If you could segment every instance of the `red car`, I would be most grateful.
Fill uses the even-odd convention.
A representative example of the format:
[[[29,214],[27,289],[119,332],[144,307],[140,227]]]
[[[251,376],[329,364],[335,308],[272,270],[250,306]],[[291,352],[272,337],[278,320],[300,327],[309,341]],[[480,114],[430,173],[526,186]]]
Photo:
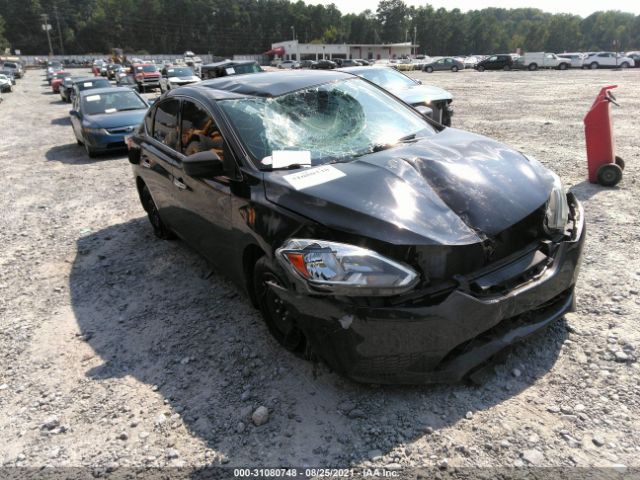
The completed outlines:
[[[54,73],[53,78],[52,76],[51,86],[53,93],[59,93],[59,89],[63,82],[65,77],[70,77],[71,75],[70,73],[63,71],[59,71]]]
[[[132,65],[132,72],[134,75],[135,80],[141,92],[145,92],[146,89],[150,88],[152,89],[160,87],[160,81],[161,75],[157,68],[154,64],[139,64],[137,63]]]

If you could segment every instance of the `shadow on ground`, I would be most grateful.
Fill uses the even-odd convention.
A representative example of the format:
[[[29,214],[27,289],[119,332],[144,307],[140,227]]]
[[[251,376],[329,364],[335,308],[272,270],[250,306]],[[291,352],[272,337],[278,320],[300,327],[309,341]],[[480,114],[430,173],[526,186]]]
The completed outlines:
[[[229,466],[343,466],[365,460],[374,448],[384,453],[464,419],[466,412],[488,409],[526,389],[553,366],[567,333],[564,320],[514,349],[506,364],[499,366],[483,387],[453,386],[386,387],[357,384],[328,371],[323,365],[314,365],[288,353],[270,337],[262,321],[245,296],[222,277],[212,272],[207,263],[180,241],[167,242],[154,239],[145,216],[122,224],[114,225],[80,238],[70,277],[71,304],[84,338],[105,363],[86,372],[94,382],[129,376],[157,389],[172,409],[179,413],[192,434],[203,440],[216,454],[214,464],[226,457]],[[261,404],[271,411],[269,422],[257,428],[249,421],[250,413]],[[517,379],[508,372],[516,364],[525,372]]]
[[[71,126],[71,122],[69,117],[62,117],[51,120],[51,124],[53,125],[66,126]]]
[[[605,191],[613,189],[618,191],[619,187],[618,186],[614,187],[604,187],[598,184],[594,184],[589,182],[588,180],[585,180],[571,187],[571,190],[581,202],[587,201],[598,194]]]
[[[54,146],[45,153],[45,158],[49,161],[56,161],[73,165],[81,165],[112,160],[121,159],[126,155],[126,151],[109,153],[98,156],[94,158],[90,158],[87,154],[83,146],[79,145],[76,143]]]

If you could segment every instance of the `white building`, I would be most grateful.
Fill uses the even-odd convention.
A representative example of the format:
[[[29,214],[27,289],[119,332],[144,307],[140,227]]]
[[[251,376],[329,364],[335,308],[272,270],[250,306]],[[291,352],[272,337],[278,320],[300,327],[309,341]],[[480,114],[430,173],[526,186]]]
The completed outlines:
[[[281,42],[273,43],[271,50],[264,53],[286,60],[314,60],[338,58],[355,58],[378,60],[382,59],[399,58],[412,55],[412,49],[417,49],[418,45],[413,45],[409,42],[388,44],[329,44],[299,43],[298,40],[290,40]]]

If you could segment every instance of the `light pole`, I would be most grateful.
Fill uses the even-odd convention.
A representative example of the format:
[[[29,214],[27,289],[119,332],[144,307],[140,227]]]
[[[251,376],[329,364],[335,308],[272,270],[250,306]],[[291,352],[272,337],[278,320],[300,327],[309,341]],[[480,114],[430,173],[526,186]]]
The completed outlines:
[[[42,29],[45,30],[47,37],[49,48],[49,56],[53,56],[53,51],[50,36],[49,29],[50,31],[52,27],[48,22],[48,15],[46,14],[41,14],[41,18],[43,22]]]
[[[295,30],[294,26],[289,27],[291,28],[292,34],[292,40],[295,40],[296,39],[295,34]]]

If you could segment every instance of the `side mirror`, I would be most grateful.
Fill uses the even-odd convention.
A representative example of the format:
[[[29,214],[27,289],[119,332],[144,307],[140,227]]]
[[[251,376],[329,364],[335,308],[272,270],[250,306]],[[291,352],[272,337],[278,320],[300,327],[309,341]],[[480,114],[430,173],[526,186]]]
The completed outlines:
[[[432,118],[433,113],[432,109],[423,105],[421,105],[414,108],[425,117]]]
[[[79,117],[79,113],[75,110],[70,110],[69,113],[69,115],[76,117]]]
[[[203,151],[193,154],[183,159],[182,163],[184,172],[189,176],[195,178],[213,178],[224,174],[223,162],[216,153],[210,150]]]
[[[420,80],[416,80],[417,84],[422,85],[423,82]]]

